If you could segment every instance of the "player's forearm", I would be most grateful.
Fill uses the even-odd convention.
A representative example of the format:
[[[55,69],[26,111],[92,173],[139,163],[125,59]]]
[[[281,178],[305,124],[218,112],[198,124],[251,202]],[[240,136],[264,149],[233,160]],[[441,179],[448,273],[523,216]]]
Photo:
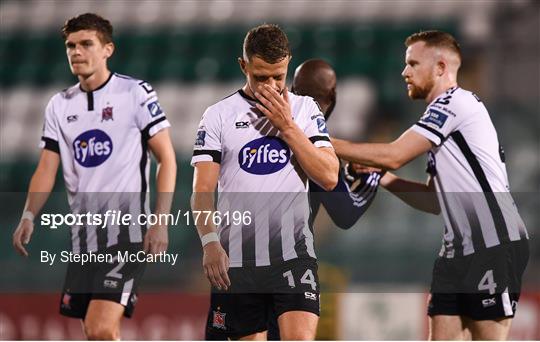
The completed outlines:
[[[157,191],[156,202],[154,212],[156,214],[166,214],[170,213],[175,187],[177,168],[176,162],[174,156],[161,161],[158,165],[156,177],[156,187]]]
[[[193,219],[196,225],[197,230],[200,237],[210,233],[218,231],[213,223],[212,214],[215,210],[214,195],[214,191],[210,191],[209,189],[194,189],[191,199],[191,207],[193,215]],[[202,214],[202,212],[210,212],[210,217],[209,215],[207,220],[207,214]]]
[[[380,185],[395,195],[408,205],[416,209],[433,214],[440,214],[440,209],[435,190],[430,185],[401,178],[389,172],[387,172],[380,182]]]
[[[336,185],[338,180],[339,166],[339,161],[334,153],[329,153],[315,146],[296,125],[294,127],[282,132],[282,136],[291,149],[296,159],[308,177],[327,191],[332,190]]]
[[[343,191],[337,192],[335,191],[331,193],[319,195],[325,197],[322,202],[328,214],[337,227],[344,229],[348,229],[354,226],[370,205],[374,196],[367,198],[363,201],[355,202],[351,197],[350,193],[345,189],[339,189]]]
[[[346,160],[368,166],[389,170],[394,170],[399,168],[404,164],[396,150],[392,144],[368,143],[355,143],[340,139],[332,138],[332,143],[339,157]]]
[[[55,182],[55,174],[52,174],[46,170],[39,166],[38,166],[31,180],[29,187],[26,201],[24,211],[29,211],[36,215],[39,213],[45,204],[54,186]]]

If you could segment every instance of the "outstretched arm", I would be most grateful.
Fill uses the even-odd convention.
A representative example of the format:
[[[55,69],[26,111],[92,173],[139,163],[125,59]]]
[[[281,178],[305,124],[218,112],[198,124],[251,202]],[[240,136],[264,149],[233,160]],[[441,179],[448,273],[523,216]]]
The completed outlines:
[[[393,142],[389,143],[354,143],[349,141],[338,139],[332,139],[332,143],[338,156],[346,160],[362,164],[362,165],[375,167],[387,170],[395,170],[400,168],[420,155],[430,150],[433,146],[431,141],[413,130],[409,129]]]
[[[426,183],[422,183],[404,179],[399,177],[394,174],[387,172],[381,180],[380,185],[395,195],[408,205],[419,210],[437,215],[440,213],[440,208],[434,185],[433,177],[429,177]]]
[[[321,189],[315,186],[309,190],[313,191],[313,196],[317,198],[324,207],[335,224],[342,229],[349,229],[355,224],[366,211],[374,200],[377,190],[381,174],[377,172],[372,172],[356,174],[352,174],[348,172],[345,165],[340,172],[337,186],[332,192],[325,192]]]

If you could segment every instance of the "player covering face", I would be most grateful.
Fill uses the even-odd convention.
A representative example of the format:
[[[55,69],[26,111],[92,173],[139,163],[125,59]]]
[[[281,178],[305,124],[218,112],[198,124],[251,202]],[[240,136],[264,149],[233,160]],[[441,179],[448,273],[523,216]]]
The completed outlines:
[[[207,338],[225,339],[230,338],[258,339],[266,337],[268,307],[276,308],[282,339],[314,339],[319,311],[319,295],[316,259],[313,244],[313,234],[309,219],[308,178],[327,191],[333,189],[337,183],[339,163],[329,142],[324,117],[313,99],[290,93],[285,84],[286,75],[291,56],[286,35],[277,25],[261,25],[249,31],[244,42],[243,55],[238,61],[247,81],[242,89],[207,109],[203,116],[197,135],[192,162],[195,167],[192,210],[215,210],[213,199],[214,189],[218,187],[218,208],[239,206],[253,211],[255,224],[245,224],[240,227],[223,224],[217,227],[200,222],[197,226],[203,245],[203,265],[205,273],[213,286],[207,328]],[[245,291],[246,285],[254,284],[253,291]],[[240,194],[233,200],[225,201],[235,195]],[[261,200],[266,195],[267,201]]]

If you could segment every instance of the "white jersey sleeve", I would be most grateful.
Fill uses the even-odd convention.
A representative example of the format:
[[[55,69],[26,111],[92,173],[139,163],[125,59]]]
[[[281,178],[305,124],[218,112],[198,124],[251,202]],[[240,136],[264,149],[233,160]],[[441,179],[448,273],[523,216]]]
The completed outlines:
[[[462,104],[454,99],[452,99],[452,95],[455,90],[454,87],[437,98],[431,103],[428,106],[426,110],[418,122],[416,122],[412,128],[413,130],[422,135],[439,147],[448,137],[451,133],[459,129],[465,118],[464,113],[471,112],[459,108]]]
[[[45,121],[43,127],[43,132],[41,140],[39,146],[41,148],[50,150],[54,152],[59,153],[59,141],[60,131],[58,122],[54,110],[54,100],[57,95],[55,97],[51,98],[45,110]]]
[[[134,94],[136,98],[136,102],[139,106],[135,114],[136,116],[135,120],[145,139],[149,139],[160,131],[165,128],[170,127],[170,123],[166,118],[165,113],[159,103],[157,94],[150,84],[144,81],[140,81],[137,86],[134,87]]]
[[[215,106],[211,106],[204,112],[198,128],[195,142],[193,156],[191,161],[191,165],[195,165],[197,162],[204,161],[212,161],[217,163],[221,163],[222,142],[221,137],[221,124],[219,112],[215,108]]]
[[[318,104],[311,98],[307,96],[307,100],[305,102],[305,112],[308,114],[306,118],[306,124],[303,130],[306,135],[313,144],[317,147],[332,147],[330,140],[328,131],[325,119],[323,114]]]

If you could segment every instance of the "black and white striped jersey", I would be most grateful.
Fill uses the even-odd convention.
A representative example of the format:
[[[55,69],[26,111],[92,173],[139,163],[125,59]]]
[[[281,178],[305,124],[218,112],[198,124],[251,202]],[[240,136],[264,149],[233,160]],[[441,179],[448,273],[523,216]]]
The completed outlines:
[[[231,267],[256,266],[264,266],[296,258],[307,257],[315,258],[312,228],[309,223],[310,209],[308,195],[308,178],[296,161],[292,151],[266,117],[255,109],[255,101],[241,90],[211,106],[205,111],[198,129],[192,160],[192,165],[202,161],[213,161],[220,164],[217,209],[220,213],[238,211],[251,213],[252,223],[236,225],[223,223],[217,228],[221,242],[229,257]],[[311,97],[299,96],[289,92],[289,96],[293,119],[300,128],[316,147],[331,147],[324,117],[315,101]]]
[[[445,223],[445,231],[440,256],[447,257],[469,255],[483,249],[523,239],[528,239],[526,228],[510,193],[503,149],[499,143],[496,131],[487,110],[479,98],[471,92],[457,87],[453,87],[432,101],[420,119],[411,129],[427,138],[436,146],[429,152],[428,171],[434,178],[441,209]]]
[[[102,85],[92,92],[86,92],[77,84],[53,96],[46,108],[41,147],[59,153],[71,211],[75,214],[95,213],[103,214],[108,210],[114,210],[132,214],[134,221],[138,214],[148,210],[148,183],[150,167],[147,140],[162,129],[170,126],[159,104],[156,93],[148,83],[112,72],[109,79]],[[131,224],[127,226],[110,225],[105,228],[74,225],[71,230],[72,249],[74,253],[96,251],[122,243],[141,243],[147,228]]]

